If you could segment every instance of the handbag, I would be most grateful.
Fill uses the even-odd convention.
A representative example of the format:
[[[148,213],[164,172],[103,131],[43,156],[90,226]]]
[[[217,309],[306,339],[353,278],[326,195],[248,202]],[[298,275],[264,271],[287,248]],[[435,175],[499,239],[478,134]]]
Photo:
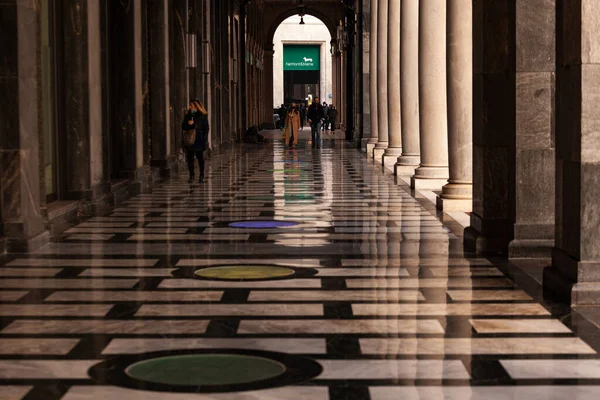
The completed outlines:
[[[196,129],[194,128],[195,129],[184,130],[183,133],[182,143],[184,147],[189,147],[193,146],[196,140]]]

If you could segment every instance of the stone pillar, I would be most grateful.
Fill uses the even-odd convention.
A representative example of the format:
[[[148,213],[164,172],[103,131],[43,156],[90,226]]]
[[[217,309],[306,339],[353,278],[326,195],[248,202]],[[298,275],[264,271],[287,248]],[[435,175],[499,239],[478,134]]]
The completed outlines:
[[[273,48],[273,44],[269,46],[265,46],[264,57],[264,63],[265,83],[263,89],[263,93],[265,112],[264,118],[267,128],[273,129],[275,128],[273,120],[274,111],[273,88],[273,57],[274,53]],[[241,106],[246,107],[243,103]]]
[[[556,221],[555,247],[552,256],[552,266],[544,271],[544,291],[562,295],[574,306],[596,306],[600,304],[600,213],[600,152],[598,106],[600,98],[600,11],[595,0],[557,1],[557,19],[556,124]]]
[[[388,123],[388,105],[387,72],[388,17],[388,10],[389,0],[378,0],[377,11],[378,16],[377,27],[377,83],[376,92],[378,97],[377,102],[377,120],[378,140],[373,151],[373,157],[376,162],[381,162],[384,153],[389,144]]]
[[[171,86],[170,101],[171,105],[170,110],[171,131],[170,140],[171,154],[181,147],[180,136],[176,133],[180,132],[180,126],[188,106],[188,103],[190,98],[188,78],[188,70],[186,67],[187,49],[186,42],[186,34],[188,31],[188,0],[173,0],[170,2],[170,16],[169,39],[171,44],[169,54],[170,63],[169,67],[170,71],[170,78]],[[191,97],[196,98],[201,98],[197,93],[193,93]],[[205,103],[205,99],[199,99]]]
[[[151,72],[149,81],[150,87],[149,93],[150,97],[151,119],[151,166],[158,169],[163,177],[171,176],[168,167],[168,158],[171,152],[170,143],[171,130],[170,119],[170,84],[169,61],[169,5],[167,0],[148,0],[150,48],[149,61],[151,65]]]
[[[361,151],[368,155],[367,147],[371,139],[371,106],[370,83],[371,78],[370,59],[370,41],[372,29],[371,24],[371,1],[359,2],[362,8],[362,13],[358,13],[358,18],[361,18],[362,24],[362,39],[362,53],[359,59],[362,71],[362,84],[357,86],[357,90],[361,93],[362,101],[359,98],[358,102],[359,106],[362,102],[363,118],[362,124]]]
[[[40,208],[42,197],[40,190],[40,129],[38,116],[43,112],[37,108],[40,103],[38,87],[41,79],[39,71],[40,54],[37,50],[41,48],[40,37],[36,33],[40,17],[40,9],[34,2],[24,2],[13,0],[0,3],[0,13],[2,20],[0,27],[0,36],[4,45],[0,59],[0,91],[3,97],[3,105],[0,109],[0,119],[2,123],[0,134],[0,235],[5,237],[6,250],[12,252],[31,251],[48,242],[49,235],[45,228]]]
[[[448,123],[449,173],[449,181],[442,189],[442,194],[437,197],[437,207],[445,211],[461,211],[470,212],[472,208],[472,134],[473,126],[472,117],[473,87],[472,82],[473,78],[472,7],[473,0],[450,0],[446,3],[448,8],[447,23],[447,59]]]
[[[419,165],[420,159],[419,98],[419,6],[419,0],[402,0],[401,16],[400,75],[402,148],[402,155],[398,158],[394,169],[396,175],[411,176]]]
[[[95,201],[108,190],[103,184],[102,134],[105,128],[102,117],[101,64],[100,56],[101,48],[99,0],[91,0],[84,2],[76,0],[65,0],[62,5],[63,21],[64,74],[68,83],[64,85],[64,114],[66,129],[65,151],[66,157],[66,199]]]
[[[446,182],[448,178],[448,161],[446,77],[446,0],[428,0],[420,3],[419,16],[419,92],[421,165],[415,170],[415,174],[411,179],[411,187],[417,189],[440,189]]]
[[[388,26],[387,67],[388,117],[388,124],[389,146],[385,151],[382,160],[383,165],[393,168],[402,152],[401,116],[400,67],[401,1],[388,1]]]
[[[378,4],[379,0],[371,0],[370,29],[369,61],[370,79],[369,85],[370,101],[371,127],[371,135],[367,144],[367,156],[372,157],[374,153],[373,151],[379,140],[378,137],[378,93],[377,89],[378,81],[377,75],[378,47],[377,43],[378,33]]]
[[[142,80],[142,53],[141,0],[135,0],[130,3],[109,2],[109,57],[108,68],[110,68],[109,83],[111,97],[109,103],[111,120],[108,124],[111,135],[110,157],[112,174],[116,178],[134,179],[143,177],[143,173],[138,173],[138,169],[144,165],[143,154],[143,103]]]
[[[516,34],[516,159],[514,240],[509,244],[509,254],[510,258],[551,257],[555,231],[555,172],[556,161],[554,132],[555,110],[554,101],[555,97],[556,45],[555,41],[556,19],[556,6],[554,1],[534,0],[518,0],[516,8],[517,13]]]
[[[514,67],[515,59],[513,31],[507,27],[515,24],[515,1],[504,0],[494,4],[483,1],[474,1],[473,10],[473,54],[474,58],[473,133],[473,200],[469,226],[464,230],[464,244],[467,251],[478,253],[505,253],[512,236],[511,222],[514,210],[509,203],[509,199],[514,197],[513,175],[511,171],[514,167],[515,115],[515,86]]]

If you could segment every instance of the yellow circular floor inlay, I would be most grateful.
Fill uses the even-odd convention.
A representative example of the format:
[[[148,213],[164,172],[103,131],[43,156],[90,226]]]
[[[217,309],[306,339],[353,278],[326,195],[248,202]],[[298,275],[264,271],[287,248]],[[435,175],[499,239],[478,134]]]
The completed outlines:
[[[199,277],[205,278],[227,280],[253,280],[268,279],[290,277],[294,275],[295,271],[290,268],[270,266],[252,265],[241,265],[237,266],[226,266],[206,268],[195,271],[195,275]]]

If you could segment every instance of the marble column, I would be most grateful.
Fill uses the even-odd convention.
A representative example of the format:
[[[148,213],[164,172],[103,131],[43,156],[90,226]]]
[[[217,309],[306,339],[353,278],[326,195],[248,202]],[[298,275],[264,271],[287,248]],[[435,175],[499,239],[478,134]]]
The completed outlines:
[[[557,3],[557,29],[556,111],[556,224],[555,245],[552,256],[552,266],[544,271],[544,293],[560,294],[570,301],[572,306],[600,306],[600,213],[600,151],[598,107],[600,98],[600,11],[595,0],[576,1],[562,1]]]
[[[171,152],[170,139],[171,134],[170,111],[170,83],[169,60],[169,2],[165,0],[148,0],[149,27],[148,27],[151,44],[150,48],[149,61],[151,65],[151,73],[149,81],[150,89],[149,88],[151,115],[151,166],[157,170],[163,178],[171,175],[168,166],[168,158]]]
[[[419,166],[420,160],[419,95],[419,0],[402,0],[401,19],[400,67],[401,119],[402,141],[402,155],[398,158],[394,169],[396,175],[407,176],[413,176],[415,169]]]
[[[555,132],[556,14],[556,6],[554,1],[538,0],[517,0],[516,48],[516,126],[515,157],[516,161],[514,238],[509,245],[509,258],[551,257],[554,245],[555,224],[555,175],[556,171]]]
[[[267,128],[273,129],[275,128],[273,120],[274,111],[273,88],[273,55],[274,57],[273,45],[265,46],[264,57],[264,62],[265,84],[263,88],[263,93],[265,112],[264,119]],[[243,103],[241,106],[246,107]]]
[[[173,0],[169,2],[170,4],[170,14],[169,39],[171,44],[169,53],[170,65],[170,101],[171,105],[170,110],[171,131],[170,142],[171,152],[175,152],[180,146],[180,137],[176,133],[180,131],[180,127],[187,108],[190,97],[198,98],[205,103],[206,99],[201,99],[197,93],[189,94],[188,71],[186,64],[187,55],[186,36],[188,29],[188,0]]]
[[[415,170],[415,174],[411,179],[411,187],[417,189],[440,189],[447,182],[448,176],[447,102],[446,75],[446,0],[429,0],[420,2],[419,17],[419,92],[421,165]]]
[[[142,53],[141,0],[135,0],[130,3],[108,2],[109,20],[109,57],[108,68],[110,68],[109,81],[111,98],[109,102],[111,121],[107,124],[111,133],[111,144],[110,148],[111,170],[113,177],[131,179],[143,178],[145,174],[137,170],[143,166],[143,148],[142,144],[143,120],[142,63]]]
[[[401,71],[400,59],[401,9],[401,1],[388,1],[388,31],[387,66],[388,117],[388,126],[389,146],[385,151],[382,160],[383,165],[393,168],[397,161],[398,157],[402,154],[401,107],[400,77]]]
[[[0,30],[3,46],[0,62],[0,91],[3,97],[3,104],[0,108],[0,119],[3,123],[0,138],[0,240],[9,252],[32,251],[49,241],[49,234],[45,227],[40,208],[43,195],[40,189],[40,122],[37,116],[43,113],[38,107],[40,103],[38,87],[42,78],[40,74],[40,53],[34,50],[41,48],[40,37],[33,33],[39,25],[40,9],[35,3],[12,0],[0,2],[0,14],[2,18]]]
[[[367,147],[371,139],[371,106],[370,83],[371,78],[370,59],[370,40],[372,28],[371,25],[371,1],[359,2],[362,8],[362,13],[359,12],[358,17],[362,27],[362,42],[362,53],[359,59],[359,63],[361,63],[362,73],[362,84],[357,85],[357,90],[361,93],[358,100],[358,104],[362,104],[363,114],[361,144],[361,151],[368,155]],[[362,102],[360,98],[362,96]]]
[[[62,17],[65,22],[62,27],[64,63],[64,74],[68,83],[64,85],[64,117],[67,128],[65,144],[66,166],[66,188],[65,199],[93,201],[101,197],[108,189],[104,183],[103,168],[102,137],[103,131],[106,127],[102,114],[102,83],[101,64],[100,7],[99,0],[91,0],[84,2],[76,0],[65,0],[62,4]]]
[[[472,83],[473,77],[472,4],[473,0],[447,0],[447,61],[448,123],[449,175],[448,183],[442,189],[442,194],[437,197],[437,207],[445,211],[461,211],[470,212],[472,208],[472,136],[473,126],[472,117],[473,87]]]
[[[377,101],[377,119],[378,141],[375,146],[373,151],[373,155],[375,162],[381,162],[384,153],[389,144],[388,117],[388,99],[387,78],[388,70],[387,72],[388,30],[388,10],[389,0],[378,0],[378,8],[377,12],[378,16],[377,27],[377,86],[376,90],[378,98]]]
[[[367,154],[370,158],[374,155],[373,151],[379,140],[378,137],[378,92],[377,87],[378,83],[377,76],[377,69],[378,55],[377,51],[378,47],[377,43],[378,33],[378,4],[379,0],[371,0],[370,27],[369,56],[369,60],[370,80],[369,85],[370,103],[371,125],[371,134],[367,144]]]

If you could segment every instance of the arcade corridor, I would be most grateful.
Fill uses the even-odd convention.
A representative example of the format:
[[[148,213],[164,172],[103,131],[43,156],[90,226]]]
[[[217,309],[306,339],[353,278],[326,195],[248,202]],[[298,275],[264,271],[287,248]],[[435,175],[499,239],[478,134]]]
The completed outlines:
[[[591,325],[570,314],[567,306],[541,302],[539,289],[507,264],[462,253],[462,228],[394,179],[345,142],[326,136],[323,150],[312,150],[305,140],[306,130],[296,152],[285,149],[276,132],[270,145],[237,145],[211,157],[204,184],[187,184],[187,177],[164,182],[150,194],[139,194],[104,216],[94,217],[66,231],[61,237],[32,253],[7,256],[0,263],[0,355],[0,400],[144,400],[233,399],[237,400],[558,399],[598,399],[600,395],[600,335]]]

